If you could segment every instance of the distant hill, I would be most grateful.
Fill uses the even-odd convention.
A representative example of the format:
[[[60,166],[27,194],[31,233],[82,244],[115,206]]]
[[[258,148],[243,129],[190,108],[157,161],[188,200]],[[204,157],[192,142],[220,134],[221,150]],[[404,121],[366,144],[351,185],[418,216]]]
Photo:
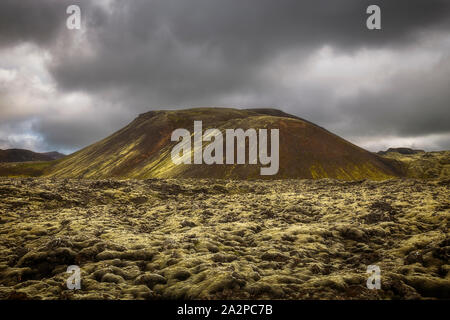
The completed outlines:
[[[326,178],[334,178],[346,180],[362,179],[366,178],[377,180],[402,176],[401,164],[397,161],[385,158],[367,151],[308,121],[275,109],[248,109],[244,110],[224,108],[196,108],[192,109],[171,111],[153,111],[142,114],[125,127],[108,137],[60,160],[46,170],[46,175],[56,177],[91,178],[204,178],[258,179],[307,178],[311,179]],[[227,129],[247,128],[264,129],[280,129],[280,166],[278,174],[271,176],[261,176],[259,170],[261,166],[244,164],[238,165],[175,165],[171,160],[171,150],[177,142],[171,142],[172,131],[179,128],[187,129],[192,133],[194,120],[202,120],[204,129],[217,128],[223,132]]]
[[[19,162],[42,161],[48,161],[60,159],[65,156],[65,155],[55,151],[51,152],[43,153],[39,153],[28,150],[22,149],[8,149],[4,150],[0,149],[0,162]]]
[[[418,150],[402,147],[404,148],[389,148],[388,150],[384,151],[380,151],[376,154],[383,155],[385,155],[392,152],[401,154],[406,155],[410,155],[420,153],[425,153],[425,151],[423,150]]]
[[[50,157],[52,161],[53,160],[57,160],[62,158],[66,156],[66,155],[56,151],[52,151],[52,152],[41,153],[44,155],[46,155]]]
[[[439,178],[446,179],[450,178],[450,151],[443,151],[427,152],[420,150],[412,150],[414,152],[405,152],[405,150],[411,150],[407,148],[394,148],[392,149],[388,149],[383,155],[384,157],[402,162],[403,164],[404,172],[407,177],[423,179],[435,179]]]

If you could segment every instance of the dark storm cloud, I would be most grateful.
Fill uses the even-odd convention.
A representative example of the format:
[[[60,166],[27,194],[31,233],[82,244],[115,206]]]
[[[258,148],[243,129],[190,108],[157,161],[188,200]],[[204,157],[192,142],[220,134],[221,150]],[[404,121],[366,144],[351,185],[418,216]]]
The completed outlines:
[[[88,118],[81,116],[60,118],[45,117],[40,121],[33,124],[33,130],[40,133],[48,146],[55,146],[61,150],[71,150],[81,148],[93,143],[100,139],[97,137],[105,137],[114,132],[124,124],[119,121],[104,121],[99,114]],[[115,115],[115,119],[120,119],[120,116]],[[102,126],[98,126],[99,120],[102,124]]]
[[[46,48],[52,44],[65,30],[66,20],[67,19],[66,10],[69,5],[78,5],[87,10],[85,20],[87,26],[94,27],[104,19],[103,11],[99,8],[95,1],[83,0],[2,0],[0,3],[0,48],[13,45],[24,42],[30,42]]]
[[[450,60],[448,56],[446,61],[442,63],[435,69],[426,74],[416,73],[406,75],[400,75],[391,80],[393,85],[384,91],[382,95],[369,92],[363,92],[355,98],[341,101],[339,107],[343,114],[352,114],[351,121],[348,129],[343,131],[348,134],[372,135],[381,133],[412,137],[430,134],[440,134],[450,132],[450,93],[449,89],[450,79]]]
[[[44,45],[53,40],[63,25],[66,18],[60,13],[65,11],[64,3],[60,1],[10,0],[3,0],[0,4],[0,46],[4,47],[19,42],[31,41]]]
[[[114,4],[112,14],[88,32],[97,55],[77,59],[73,56],[64,54],[57,60],[52,69],[54,75],[63,88],[74,89],[96,90],[113,86],[131,87],[132,91],[151,90],[153,94],[167,96],[171,103],[179,104],[190,98],[204,96],[199,87],[214,97],[218,93],[226,93],[249,85],[253,88],[258,79],[253,79],[253,72],[270,59],[286,50],[295,48],[303,55],[320,46],[329,45],[346,50],[367,46],[397,46],[414,39],[417,32],[433,28],[445,28],[450,12],[450,2],[441,0],[391,1],[377,1],[383,9],[383,32],[371,32],[365,28],[366,7],[374,1],[352,0],[348,1],[248,0],[187,0],[159,0],[155,1],[134,1],[129,4]]]
[[[357,0],[340,1],[332,0],[207,0],[99,1],[17,0],[0,2],[0,49],[23,43],[33,43],[52,55],[45,65],[55,83],[59,97],[76,92],[89,97],[89,109],[70,116],[63,112],[56,116],[44,111],[39,117],[33,113],[33,129],[48,145],[66,149],[74,149],[102,138],[140,113],[152,109],[177,108],[196,106],[277,107],[310,120],[345,136],[389,135],[416,136],[450,132],[447,107],[450,100],[447,87],[450,81],[449,54],[450,0],[385,0],[381,1]],[[393,54],[395,62],[381,61],[371,76],[385,78],[390,84],[379,90],[359,84],[365,81],[365,67],[349,82],[347,73],[358,67],[358,52],[362,50],[385,50],[389,53],[401,51],[404,56],[418,57],[417,64],[423,64],[422,54],[416,52],[425,41],[431,41],[431,48],[423,51],[441,53],[439,67],[431,66],[426,70],[397,69],[391,76],[383,76],[397,63],[402,64],[403,56]],[[314,59],[323,47],[332,48],[332,54],[323,56],[338,65],[347,58],[356,62],[343,70],[327,64],[330,75],[317,74]],[[83,32],[71,31],[65,28],[65,8],[70,4],[79,4],[82,12]],[[378,4],[382,10],[382,31],[370,31],[365,27],[366,9],[369,4]],[[349,96],[335,89],[343,84],[354,89]],[[26,113],[19,121],[28,121]],[[365,65],[371,62],[363,57]],[[441,38],[448,43],[441,45]]]

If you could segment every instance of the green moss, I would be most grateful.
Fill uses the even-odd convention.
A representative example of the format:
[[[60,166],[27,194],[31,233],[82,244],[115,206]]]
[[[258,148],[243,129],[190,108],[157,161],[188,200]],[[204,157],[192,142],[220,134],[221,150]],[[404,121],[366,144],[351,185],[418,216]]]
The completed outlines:
[[[327,178],[329,177],[327,173],[324,169],[320,164],[316,164],[310,167],[310,169],[311,175],[313,179],[318,179]]]
[[[51,161],[47,162],[34,162],[12,163],[0,163],[0,176],[13,177],[38,177],[43,175],[47,173],[50,168],[55,165],[56,161]]]

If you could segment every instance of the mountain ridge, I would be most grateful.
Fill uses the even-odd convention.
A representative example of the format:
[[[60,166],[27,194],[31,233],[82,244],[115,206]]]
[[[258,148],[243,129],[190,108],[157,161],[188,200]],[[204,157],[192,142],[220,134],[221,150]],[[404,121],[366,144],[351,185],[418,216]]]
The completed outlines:
[[[389,148],[385,151],[380,151],[376,153],[383,156],[390,154],[388,153],[397,153],[405,155],[410,155],[420,153],[425,153],[425,150],[408,148],[406,147],[398,147],[396,148]]]
[[[42,153],[31,151],[32,150],[22,149],[13,148],[11,149],[6,149],[4,150],[0,149],[0,162],[20,162],[43,161],[48,161],[57,160],[65,157],[65,155],[56,151],[46,152]]]
[[[311,122],[276,109],[193,108],[180,110],[149,111],[141,114],[126,126],[109,136],[58,161],[47,170],[46,175],[53,177],[76,178],[135,178],[139,179],[152,178],[187,178],[268,179],[303,178],[315,179],[324,178],[333,178],[345,180],[368,179],[380,180],[402,176],[401,165],[398,161],[386,159],[365,150],[316,125]],[[259,165],[176,165],[171,162],[170,151],[176,143],[169,140],[174,129],[185,128],[193,132],[193,123],[197,120],[203,121],[203,129],[216,128],[220,130],[241,128],[245,130],[252,128],[258,129],[265,128],[269,129],[280,128],[280,169],[278,174],[270,177],[259,176]]]

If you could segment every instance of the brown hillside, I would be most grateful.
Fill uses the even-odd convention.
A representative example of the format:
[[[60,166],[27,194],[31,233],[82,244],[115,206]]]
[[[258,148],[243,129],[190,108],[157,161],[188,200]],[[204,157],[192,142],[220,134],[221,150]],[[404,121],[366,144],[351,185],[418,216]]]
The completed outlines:
[[[199,108],[194,109],[171,111],[152,111],[141,115],[125,127],[112,135],[65,158],[60,160],[48,171],[50,176],[61,177],[92,178],[186,178],[190,177],[201,178],[235,178],[239,179],[254,178],[276,179],[285,178],[334,178],[346,180],[362,179],[366,178],[378,180],[394,177],[401,175],[398,161],[383,158],[356,146],[320,127],[300,118],[272,109],[252,109],[244,110],[220,108]],[[271,176],[260,176],[260,165],[176,165],[172,163],[170,153],[176,143],[169,140],[174,129],[181,128],[189,129],[192,134],[194,120],[203,120],[203,130],[210,128],[217,128],[221,130],[241,128],[270,129],[278,128],[280,132],[280,168],[278,174]]]

